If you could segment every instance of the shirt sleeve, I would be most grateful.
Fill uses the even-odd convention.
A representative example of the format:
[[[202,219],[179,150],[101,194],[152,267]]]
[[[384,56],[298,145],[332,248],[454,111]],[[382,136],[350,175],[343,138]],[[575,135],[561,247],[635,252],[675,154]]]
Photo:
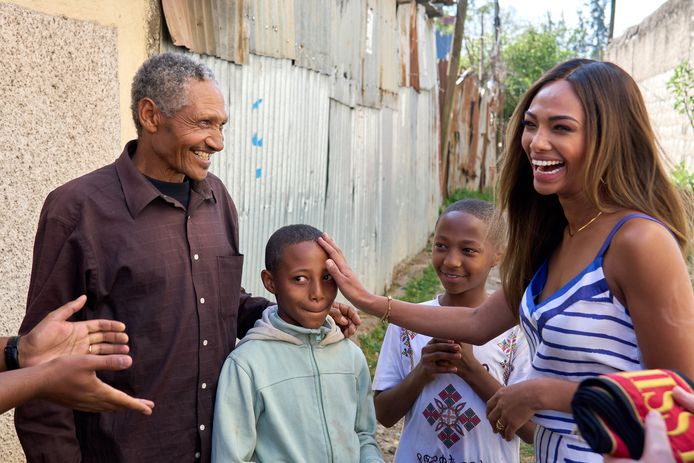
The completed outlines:
[[[401,352],[400,333],[401,327],[389,323],[379,355],[377,365],[374,376],[373,390],[378,391],[386,390],[395,386],[401,382],[408,375],[403,369],[402,361],[400,360]]]
[[[514,384],[519,382],[525,380],[530,370],[530,356],[528,343],[522,330],[518,326],[512,329],[516,330],[516,348],[511,360],[511,372],[508,381],[508,385]]]
[[[261,297],[255,297],[241,288],[241,292],[239,302],[237,329],[237,338],[241,339],[246,335],[247,331],[253,327],[255,322],[262,317],[262,312],[269,306],[274,304],[273,302]]]
[[[85,249],[67,221],[56,217],[48,217],[51,203],[49,194],[41,214],[34,246],[32,270],[29,289],[26,314],[20,328],[20,334],[26,334],[50,311],[79,296],[87,293]],[[41,400],[33,400],[15,410],[15,427],[28,462],[79,462],[81,458],[80,448],[75,434],[74,413],[71,409]],[[72,318],[83,319],[81,311]]]
[[[360,463],[383,463],[384,461],[379,447],[375,438],[377,428],[373,396],[371,388],[370,374],[366,360],[363,356],[360,356],[359,370],[357,378],[358,397],[357,414],[355,424],[355,430],[358,436],[360,444]]]
[[[255,390],[251,377],[230,357],[225,362],[220,375],[217,391],[212,434],[212,462],[250,462],[255,451],[257,439],[256,427]]]

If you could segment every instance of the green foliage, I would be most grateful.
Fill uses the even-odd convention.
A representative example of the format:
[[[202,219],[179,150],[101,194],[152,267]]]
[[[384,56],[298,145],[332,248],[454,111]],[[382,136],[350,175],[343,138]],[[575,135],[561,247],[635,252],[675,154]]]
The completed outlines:
[[[439,214],[441,214],[446,207],[459,200],[466,199],[478,199],[487,201],[495,204],[495,196],[493,188],[488,188],[482,191],[461,189],[456,190],[449,195],[447,199],[443,202],[439,208]]]
[[[561,45],[565,40],[566,29],[557,27],[540,29],[530,26],[502,50],[502,57],[507,69],[506,86],[506,95],[503,114],[504,120],[508,119],[517,105],[521,97],[536,80],[546,71],[558,63],[570,58],[574,53]]]
[[[405,294],[401,299],[408,302],[418,303],[430,300],[438,293],[442,291],[442,287],[436,273],[431,264],[429,264],[424,270],[421,276],[409,282],[404,288]]]
[[[675,68],[673,75],[667,83],[668,90],[675,98],[674,109],[688,117],[691,126],[694,128],[694,66],[693,68],[687,59]]]
[[[674,182],[677,186],[683,189],[690,189],[694,194],[694,172],[688,171],[683,160],[673,171],[671,175]]]
[[[520,459],[521,463],[530,462],[535,462],[535,455],[534,448],[532,444],[528,444],[522,441],[521,440],[520,449]]]
[[[365,356],[372,378],[374,377],[376,367],[381,347],[386,331],[386,325],[382,323],[378,323],[374,328],[374,329],[366,333],[358,335],[359,345]]]

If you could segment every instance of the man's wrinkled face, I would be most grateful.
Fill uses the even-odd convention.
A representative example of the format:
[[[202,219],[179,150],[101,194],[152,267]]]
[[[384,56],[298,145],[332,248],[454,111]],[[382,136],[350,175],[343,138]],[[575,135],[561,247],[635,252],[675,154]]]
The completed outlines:
[[[171,117],[161,114],[161,124],[151,140],[155,158],[144,174],[159,180],[171,182],[182,182],[185,177],[197,181],[205,180],[211,163],[210,156],[224,148],[223,128],[228,119],[222,94],[215,82],[208,80],[201,81],[191,80],[186,85],[187,103]]]

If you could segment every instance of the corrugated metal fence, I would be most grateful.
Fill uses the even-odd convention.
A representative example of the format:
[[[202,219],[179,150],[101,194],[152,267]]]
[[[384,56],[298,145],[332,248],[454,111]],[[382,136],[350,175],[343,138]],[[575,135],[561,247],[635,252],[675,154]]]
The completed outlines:
[[[253,293],[266,294],[260,281],[265,242],[274,230],[289,223],[310,223],[335,237],[364,284],[373,291],[382,292],[391,281],[394,265],[423,249],[433,228],[440,200],[437,145],[439,125],[433,26],[422,8],[414,2],[396,7],[394,0],[235,0],[163,0],[167,24],[175,43],[189,47],[187,51],[168,42],[164,48],[197,53],[214,71],[229,107],[230,122],[225,129],[225,151],[213,157],[212,171],[224,181],[239,210],[241,247],[246,256],[243,285]],[[219,19],[214,12],[225,12],[227,22]]]

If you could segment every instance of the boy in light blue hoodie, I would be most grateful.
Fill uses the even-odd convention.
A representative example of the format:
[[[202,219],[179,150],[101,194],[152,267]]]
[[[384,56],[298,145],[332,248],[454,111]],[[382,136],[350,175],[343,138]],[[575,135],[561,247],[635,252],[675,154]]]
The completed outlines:
[[[344,337],[328,313],[338,290],[325,266],[328,256],[316,241],[322,232],[308,225],[290,225],[277,230],[270,238],[266,247],[265,267],[260,276],[266,289],[276,296],[277,305],[269,307],[226,360],[220,376],[216,399],[213,429],[212,462],[384,462],[375,439],[376,422],[367,363],[360,349]]]

